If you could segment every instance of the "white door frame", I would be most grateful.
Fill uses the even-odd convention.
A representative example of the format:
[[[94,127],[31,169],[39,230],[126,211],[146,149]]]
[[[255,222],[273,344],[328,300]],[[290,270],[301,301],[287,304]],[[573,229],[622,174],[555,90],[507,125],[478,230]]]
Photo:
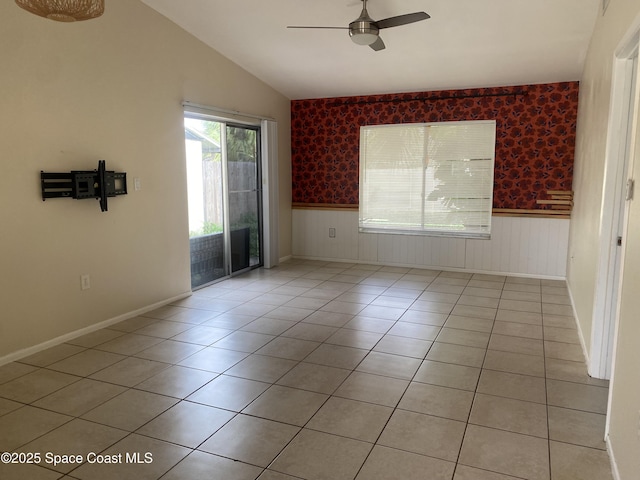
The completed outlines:
[[[612,81],[611,106],[607,130],[607,143],[599,239],[598,271],[596,282],[588,367],[589,374],[596,378],[611,378],[612,354],[618,317],[619,291],[619,281],[622,277],[621,253],[617,244],[620,216],[626,214],[620,210],[621,199],[626,193],[624,187],[629,171],[623,171],[627,154],[627,145],[634,140],[628,137],[628,131],[632,136],[635,128],[628,129],[630,124],[635,126],[638,118],[639,75],[635,75],[635,90],[631,84],[634,63],[632,57],[637,56],[640,36],[640,25],[636,22],[624,37],[615,53]],[[620,270],[616,273],[616,258],[620,263]],[[629,98],[634,90],[634,98]],[[622,242],[627,241],[623,234]]]
[[[262,178],[263,184],[262,188],[263,196],[262,200],[263,208],[263,264],[265,268],[271,268],[277,266],[279,262],[279,213],[278,154],[278,134],[277,123],[272,120],[261,120],[262,159]]]
[[[225,123],[236,123],[259,127],[261,132],[259,148],[261,149],[262,190],[262,233],[263,267],[270,268],[277,266],[279,262],[279,199],[278,176],[278,126],[275,119],[221,108],[184,101],[182,105],[184,109],[183,114],[193,114],[209,120]]]

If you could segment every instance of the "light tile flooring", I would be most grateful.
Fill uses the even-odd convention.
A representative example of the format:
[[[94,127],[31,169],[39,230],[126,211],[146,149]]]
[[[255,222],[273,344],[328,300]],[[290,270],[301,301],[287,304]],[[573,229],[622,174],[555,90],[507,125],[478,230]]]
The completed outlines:
[[[604,480],[612,478],[603,438],[608,384],[587,377],[564,282],[425,270],[293,260],[271,270],[259,270],[201,289],[187,299],[76,339],[0,368],[0,451],[42,454],[39,465],[0,464],[1,479],[165,479],[284,480],[288,479],[429,480]],[[46,454],[81,455],[81,459],[63,458],[56,466]]]

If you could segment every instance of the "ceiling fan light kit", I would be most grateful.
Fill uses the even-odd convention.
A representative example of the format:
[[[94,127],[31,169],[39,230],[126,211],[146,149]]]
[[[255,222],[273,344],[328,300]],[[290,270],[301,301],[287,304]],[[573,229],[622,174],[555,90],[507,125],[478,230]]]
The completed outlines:
[[[376,41],[379,35],[379,28],[370,17],[366,8],[366,0],[363,0],[363,9],[359,18],[349,24],[349,34],[353,42],[359,45],[371,45]]]
[[[20,7],[36,15],[56,21],[63,22],[72,22],[92,19],[101,16],[104,12],[104,0],[15,0],[15,3]]]
[[[365,46],[373,44],[378,38],[377,29],[375,33],[371,30],[364,30],[360,29],[355,31],[351,28],[349,33],[351,38],[353,42],[359,45],[365,45]]]
[[[367,0],[362,0],[363,4],[363,8],[359,17],[349,24],[348,28],[350,37],[355,44],[369,46],[375,51],[379,51],[385,48],[385,44],[379,34],[380,29],[405,25],[430,18],[428,14],[424,12],[418,12],[392,17],[377,21],[373,20],[369,15],[367,9]],[[338,29],[342,29],[346,27],[298,26],[289,26],[287,28]]]

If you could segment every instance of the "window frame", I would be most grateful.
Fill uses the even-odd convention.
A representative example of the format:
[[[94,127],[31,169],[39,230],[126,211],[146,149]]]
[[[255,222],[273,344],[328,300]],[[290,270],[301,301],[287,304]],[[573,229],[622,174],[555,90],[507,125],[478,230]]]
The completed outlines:
[[[496,120],[467,120],[460,121],[411,123],[379,125],[365,125],[360,128],[360,148],[359,229],[360,233],[376,233],[490,239],[495,173]],[[371,161],[367,161],[368,150],[377,146],[367,143],[367,132],[384,128],[405,129],[399,135],[410,135],[409,129],[424,129],[423,147],[419,154],[400,156],[391,158],[388,153],[379,154],[373,163],[379,165],[386,163],[393,166],[387,170],[398,171],[397,167],[402,161],[409,167],[398,170],[405,173],[395,176],[389,175],[389,189],[387,197],[389,201],[399,199],[415,206],[406,210],[413,222],[389,222],[386,227],[384,223],[390,219],[390,212],[386,212],[386,217],[377,219],[366,218],[374,209],[369,207],[372,198],[379,196],[379,191],[387,186],[383,181],[366,181],[375,168],[367,168]],[[438,147],[432,146],[438,136],[430,127],[463,127],[470,138],[468,126],[481,126],[484,143],[468,147],[475,141],[442,143],[442,137]],[[466,185],[462,182],[451,184],[438,178],[436,171],[444,166],[451,168],[447,180],[457,178],[464,179],[471,184],[474,179],[483,190],[476,196],[471,196],[474,186]],[[437,149],[464,152],[458,154],[461,158],[443,160]],[[435,198],[441,186],[454,190],[458,195],[460,189],[466,193],[462,196],[445,195]],[[415,191],[416,178],[415,172],[419,164],[422,190],[419,199]],[[397,181],[407,181],[407,187],[399,193]],[[404,152],[416,150],[416,143],[403,148]],[[456,207],[456,200],[462,204],[466,202],[474,207]],[[437,226],[443,217],[448,220],[443,224],[453,228]],[[457,225],[450,220],[452,215],[461,219]],[[467,175],[456,177],[456,171],[464,171]],[[384,209],[383,202],[379,202],[379,211]],[[489,133],[486,124],[494,126]],[[420,213],[416,207],[416,197],[419,205]],[[449,202],[448,208],[442,205]],[[427,180],[429,170],[431,179]],[[480,158],[470,157],[477,154]],[[428,196],[434,197],[428,202]],[[369,189],[376,189],[373,194]],[[474,161],[482,162],[474,165]]]

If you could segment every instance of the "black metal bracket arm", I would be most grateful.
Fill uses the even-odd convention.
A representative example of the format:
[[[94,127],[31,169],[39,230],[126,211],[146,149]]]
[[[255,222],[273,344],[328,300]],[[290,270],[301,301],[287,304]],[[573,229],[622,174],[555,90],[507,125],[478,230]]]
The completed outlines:
[[[91,171],[72,171],[68,173],[49,173],[41,172],[41,188],[43,201],[50,198],[68,197],[78,199],[94,198],[99,200],[102,212],[107,211],[107,198],[127,194],[126,173],[122,172],[106,171],[106,160],[99,160],[97,170]]]

